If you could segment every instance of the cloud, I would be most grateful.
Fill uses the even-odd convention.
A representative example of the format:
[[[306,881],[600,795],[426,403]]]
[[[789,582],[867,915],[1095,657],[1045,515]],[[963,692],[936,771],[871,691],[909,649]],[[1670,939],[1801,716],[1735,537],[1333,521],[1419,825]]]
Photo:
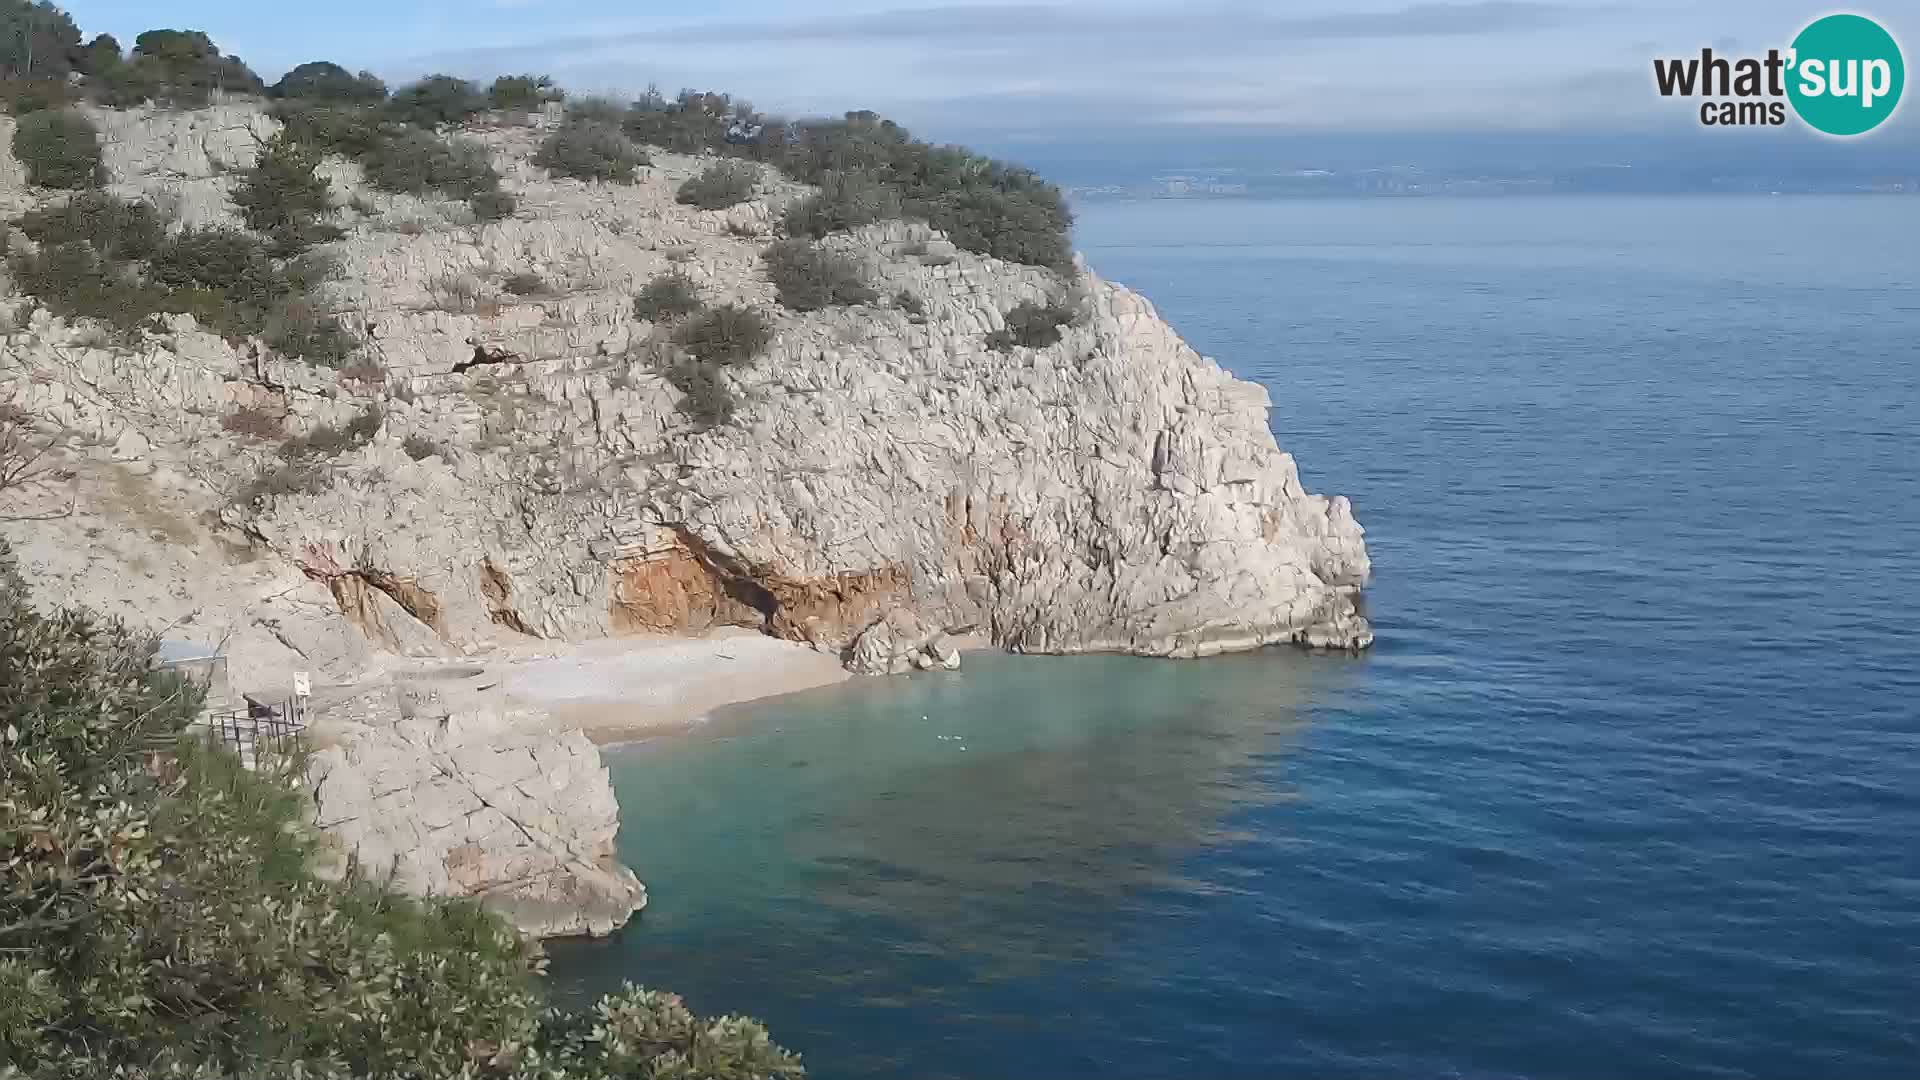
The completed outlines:
[[[1568,112],[1540,99],[1572,67],[1591,66],[1590,29],[1611,22],[1618,38],[1647,20],[1603,0],[1568,3],[1522,0],[1413,3],[1367,10],[1277,11],[1265,3],[1147,4],[1083,2],[942,4],[872,12],[653,25],[452,54],[417,63],[483,77],[498,70],[545,69],[569,86],[629,93],[650,84],[726,89],[776,112],[809,116],[865,106],[916,124],[1008,125],[1276,124],[1315,127],[1483,122],[1495,127],[1548,122]]]

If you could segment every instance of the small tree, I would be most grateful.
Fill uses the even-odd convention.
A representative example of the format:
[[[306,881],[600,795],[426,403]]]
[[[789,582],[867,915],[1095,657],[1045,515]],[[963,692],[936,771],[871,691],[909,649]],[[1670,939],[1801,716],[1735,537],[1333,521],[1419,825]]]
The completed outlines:
[[[30,211],[15,223],[25,235],[43,245],[86,242],[103,260],[140,261],[153,256],[165,238],[165,224],[153,206],[145,201],[127,201],[101,191],[78,191],[65,202]]]
[[[1002,352],[1010,351],[1013,347],[1043,348],[1059,342],[1062,337],[1062,328],[1074,321],[1076,314],[1073,308],[1065,304],[1053,303],[1043,306],[1030,301],[1023,301],[1005,315],[1005,327],[989,334],[986,340],[989,347]]]
[[[681,272],[673,271],[655,277],[636,295],[633,306],[636,317],[657,323],[668,322],[701,310],[702,304],[696,283]]]
[[[593,121],[570,120],[547,137],[532,162],[557,174],[591,181],[634,182],[636,169],[649,163],[645,154],[613,126]]]
[[[384,82],[370,72],[362,71],[356,76],[337,64],[326,61],[314,61],[299,65],[289,71],[267,91],[270,96],[283,99],[316,99],[355,104],[379,104],[387,98],[387,88]]]
[[[25,167],[30,183],[46,187],[72,189],[99,187],[107,180],[97,130],[89,119],[77,111],[62,109],[34,112],[19,118],[11,141],[14,155]]]
[[[449,75],[440,74],[429,76],[394,93],[387,106],[388,114],[395,120],[421,127],[429,128],[462,123],[486,108],[486,100],[471,82]]]
[[[489,88],[487,96],[492,109],[506,111],[531,111],[539,109],[545,102],[563,100],[565,96],[549,76],[521,75],[497,77]]]
[[[727,366],[747,363],[758,357],[772,343],[773,331],[770,321],[756,309],[728,304],[708,309],[683,324],[674,339],[684,351],[698,361],[707,365]]]
[[[786,230],[794,237],[817,237],[902,217],[904,213],[900,196],[894,189],[866,174],[833,172],[823,178],[820,193],[797,201],[788,208],[785,217]]]
[[[265,144],[254,167],[241,178],[231,197],[249,228],[269,236],[280,255],[298,254],[320,243],[330,242],[343,234],[340,229],[322,220],[333,212],[329,180],[316,174],[322,155],[282,130]]]
[[[710,166],[694,177],[682,183],[678,189],[676,198],[679,203],[705,210],[725,209],[753,198],[760,179],[760,168],[752,163],[739,161],[723,161]]]
[[[830,306],[867,304],[875,301],[879,295],[867,282],[859,265],[846,255],[825,250],[805,240],[789,239],[772,244],[763,255],[769,277],[776,286],[781,304],[798,311],[816,311]]]

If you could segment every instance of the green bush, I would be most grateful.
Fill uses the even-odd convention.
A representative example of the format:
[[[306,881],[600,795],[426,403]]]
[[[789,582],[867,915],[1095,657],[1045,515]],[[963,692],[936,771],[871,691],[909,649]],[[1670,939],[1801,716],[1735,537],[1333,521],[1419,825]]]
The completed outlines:
[[[590,96],[568,100],[565,111],[566,119],[571,120],[601,122],[618,126],[625,120],[628,110],[627,106],[605,96]]]
[[[403,898],[362,880],[325,881],[309,869],[317,846],[298,790],[302,756],[264,755],[254,770],[188,732],[202,700],[198,689],[152,666],[153,642],[123,627],[71,611],[34,612],[4,546],[0,548],[0,849],[8,860],[0,896],[0,1073],[22,1065],[29,1080],[175,1076],[207,1079],[261,1076],[532,1079],[782,1080],[804,1075],[797,1058],[771,1043],[759,1025],[740,1017],[698,1020],[673,996],[628,988],[577,1014],[545,1007],[537,993],[531,951],[506,926],[471,903]],[[314,474],[294,473],[272,485],[309,485]]]
[[[497,110],[530,112],[540,109],[545,102],[563,100],[565,96],[549,76],[524,75],[500,76],[490,86],[487,96],[490,107]]]
[[[499,177],[484,146],[467,140],[449,141],[429,131],[407,128],[384,133],[361,159],[368,181],[382,191],[421,195],[435,190],[454,198],[467,199],[498,188]]]
[[[256,94],[265,90],[260,78],[236,57],[224,55],[203,31],[160,29],[139,34],[127,62],[116,69],[116,76],[135,75],[135,80],[123,82],[122,93],[138,84],[152,100],[167,107],[187,109],[205,107],[217,92]]]
[[[513,216],[517,208],[517,200],[515,196],[497,188],[479,192],[469,197],[468,202],[477,220],[484,222],[503,220]]]
[[[12,140],[13,153],[26,170],[29,183],[45,187],[72,189],[99,187],[106,181],[97,130],[88,118],[73,109],[31,112],[17,121]]]
[[[614,126],[594,121],[570,120],[547,137],[531,162],[556,174],[589,181],[634,182],[636,169],[649,163],[647,157]]]
[[[334,211],[328,179],[315,174],[322,154],[283,131],[275,135],[262,149],[256,165],[240,178],[231,197],[249,228],[270,237],[278,254],[291,255],[339,238],[343,230],[322,220]]]
[[[12,277],[19,290],[35,298],[56,316],[97,319],[126,334],[143,326],[165,304],[165,292],[142,281],[129,265],[105,261],[85,242],[42,245],[36,252],[15,252],[9,260]]]
[[[341,369],[359,352],[362,342],[354,335],[345,329],[338,317],[324,312],[307,296],[297,293],[277,301],[267,314],[260,331],[263,340],[276,354],[322,367]]]
[[[539,275],[531,272],[518,272],[507,277],[502,284],[503,290],[509,294],[520,297],[547,295],[549,291],[547,284]]]
[[[50,3],[31,0],[0,0],[0,71],[32,79],[62,80],[71,68],[71,58],[79,49],[81,32],[69,14]]]
[[[60,79],[5,77],[0,79],[0,109],[17,116],[41,110],[65,108],[73,104],[75,97],[72,86]]]
[[[713,427],[731,422],[737,410],[738,400],[720,367],[695,360],[682,360],[669,365],[663,373],[668,383],[683,393],[679,409],[704,427]]]
[[[61,244],[85,241],[103,260],[146,260],[155,253],[165,238],[165,226],[159,214],[151,204],[144,201],[129,201],[98,191],[80,191],[64,202],[31,211],[15,222],[23,233],[40,244]]]
[[[458,125],[487,108],[486,99],[470,81],[440,73],[403,87],[394,93],[386,105],[387,116],[399,122],[429,129],[445,125]]]
[[[752,110],[743,102],[735,102],[729,95],[686,90],[670,103],[652,89],[626,113],[624,125],[627,134],[637,142],[679,153],[694,153],[723,150],[726,146],[725,137],[731,118],[738,116],[752,117]]]
[[[281,456],[290,461],[306,459],[332,459],[344,453],[362,448],[371,442],[384,422],[384,413],[376,407],[360,413],[341,426],[325,425],[317,427],[306,434],[288,441],[280,449]]]
[[[923,317],[926,313],[926,307],[924,301],[918,296],[904,289],[898,292],[894,299],[894,306],[914,318]]]
[[[697,284],[683,273],[672,271],[655,277],[636,295],[633,308],[636,317],[658,323],[668,322],[701,310],[702,304]]]
[[[705,365],[726,366],[748,363],[757,358],[773,341],[773,327],[769,320],[756,309],[729,304],[706,309],[682,324],[675,336],[676,344],[695,360]]]
[[[148,275],[153,281],[168,288],[246,289],[260,297],[277,290],[267,245],[260,238],[243,230],[221,226],[186,228],[166,240],[149,262]]]
[[[751,163],[738,161],[723,161],[710,166],[694,177],[683,182],[677,190],[677,202],[704,210],[715,210],[728,208],[751,199],[756,192],[760,179],[760,169]]]
[[[266,91],[270,96],[279,99],[315,99],[358,104],[378,104],[386,100],[388,91],[384,82],[370,72],[362,71],[356,76],[337,64],[325,61],[314,61],[297,65]]]
[[[796,237],[821,237],[833,232],[853,229],[903,216],[904,210],[898,191],[866,174],[835,172],[822,178],[820,192],[797,201],[789,206],[784,217],[784,224],[789,234]]]
[[[1009,351],[1016,346],[1043,348],[1059,342],[1062,337],[1062,328],[1075,320],[1076,314],[1071,307],[1057,303],[1042,306],[1029,301],[1023,301],[1005,315],[1005,327],[989,334],[986,340],[989,347],[999,351]]]
[[[781,304],[798,311],[816,311],[830,306],[868,304],[878,299],[878,294],[867,282],[859,264],[847,256],[823,249],[805,240],[789,239],[772,244],[763,255],[769,277],[775,285]]]
[[[305,100],[284,100],[274,103],[272,114],[281,122],[285,135],[324,154],[335,154],[357,159],[372,151],[382,140],[382,128],[378,111],[366,106]]]

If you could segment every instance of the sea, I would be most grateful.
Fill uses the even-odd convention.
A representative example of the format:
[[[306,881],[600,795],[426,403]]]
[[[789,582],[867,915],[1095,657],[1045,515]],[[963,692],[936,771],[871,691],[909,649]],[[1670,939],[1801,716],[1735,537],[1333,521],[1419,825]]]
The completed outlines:
[[[679,991],[696,1010],[757,1016],[820,1077],[865,1080],[1345,1080],[1914,1080],[1920,1073],[1920,198],[1700,196],[1109,202],[1081,207],[1076,241],[1097,273],[1143,292],[1197,349],[1272,392],[1271,427],[1312,490],[1348,495],[1367,533],[1376,575],[1365,600],[1379,643],[1360,657],[1279,649],[1199,661],[968,654],[963,671],[857,682],[722,712],[694,733],[609,753],[623,817],[619,854],[651,886],[652,906],[613,939],[553,947],[553,990],[575,1000],[632,982]]]

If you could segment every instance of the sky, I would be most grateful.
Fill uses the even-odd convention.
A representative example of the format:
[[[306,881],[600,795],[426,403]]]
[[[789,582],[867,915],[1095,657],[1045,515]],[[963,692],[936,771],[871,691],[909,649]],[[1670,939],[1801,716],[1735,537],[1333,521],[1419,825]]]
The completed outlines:
[[[683,87],[729,91],[766,111],[807,117],[869,107],[916,127],[974,131],[1227,127],[1332,131],[1628,131],[1696,124],[1687,108],[1656,97],[1650,73],[1653,57],[1785,47],[1800,27],[1835,8],[1802,0],[1310,0],[1262,3],[1082,0],[1024,3],[799,0],[668,4],[637,0],[329,0],[325,3],[261,4],[254,0],[76,0],[66,5],[86,33],[110,31],[127,44],[165,11],[165,26],[205,30],[269,79],[301,60],[327,59],[398,81],[439,70],[477,78],[517,71],[549,73],[569,89],[630,95],[653,82],[670,94]],[[1920,53],[1920,9],[1909,0],[1876,0],[1854,10],[1877,17],[1904,43],[1910,65]],[[1920,107],[1902,107],[1901,126],[1909,128]]]

